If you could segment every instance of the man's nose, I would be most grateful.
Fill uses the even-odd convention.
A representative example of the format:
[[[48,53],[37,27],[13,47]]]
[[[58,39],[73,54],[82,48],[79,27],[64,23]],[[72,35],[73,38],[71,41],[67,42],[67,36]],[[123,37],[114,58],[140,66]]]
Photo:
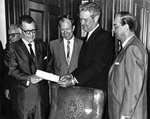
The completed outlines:
[[[31,36],[36,35],[32,32],[30,32],[30,35],[33,35]]]
[[[81,25],[84,25],[86,23],[83,21],[81,21]]]
[[[68,34],[67,30],[65,30],[64,33],[65,35]]]

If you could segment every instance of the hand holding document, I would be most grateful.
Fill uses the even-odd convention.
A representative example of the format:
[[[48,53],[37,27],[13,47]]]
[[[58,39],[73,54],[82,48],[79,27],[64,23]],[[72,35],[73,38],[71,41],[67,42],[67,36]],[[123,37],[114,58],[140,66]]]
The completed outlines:
[[[58,82],[59,80],[59,76],[55,75],[51,73],[46,72],[41,70],[37,70],[36,72],[36,76],[37,76],[43,79],[54,82]]]

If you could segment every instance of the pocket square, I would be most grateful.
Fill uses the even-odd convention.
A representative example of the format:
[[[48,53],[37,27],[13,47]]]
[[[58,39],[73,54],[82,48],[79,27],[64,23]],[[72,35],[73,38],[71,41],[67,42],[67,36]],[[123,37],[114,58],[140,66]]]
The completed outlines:
[[[115,65],[119,65],[120,63],[119,62],[115,62]]]
[[[47,59],[47,55],[46,57],[45,55],[44,60]]]

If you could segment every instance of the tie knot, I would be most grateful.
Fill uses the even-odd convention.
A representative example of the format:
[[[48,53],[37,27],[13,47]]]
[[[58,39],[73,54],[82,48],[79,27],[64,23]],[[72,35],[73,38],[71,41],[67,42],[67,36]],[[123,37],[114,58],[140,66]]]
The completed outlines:
[[[89,31],[88,33],[87,31],[86,38],[88,38]]]
[[[28,44],[29,47],[32,47],[32,44]]]
[[[88,31],[85,37],[85,41],[87,41],[88,36],[89,32]]]
[[[67,43],[69,44],[70,42],[68,39]]]
[[[88,37],[89,32],[87,32],[86,37]]]

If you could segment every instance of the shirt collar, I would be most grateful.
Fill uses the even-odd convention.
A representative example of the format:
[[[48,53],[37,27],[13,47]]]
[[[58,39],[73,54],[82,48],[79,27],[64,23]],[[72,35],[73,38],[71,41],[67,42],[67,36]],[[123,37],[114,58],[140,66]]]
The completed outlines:
[[[99,25],[98,23],[97,25],[93,30],[89,32],[87,39],[89,38],[94,31]]]
[[[26,44],[24,45],[28,46],[28,44],[32,44],[32,47],[34,47],[34,41],[30,43],[29,43],[24,39],[22,37],[22,41]]]
[[[73,42],[74,38],[74,36],[68,41]],[[68,40],[67,41],[64,37],[63,39],[66,43]]]
[[[123,49],[125,46],[128,42],[135,34],[134,34],[130,36],[122,45]]]

